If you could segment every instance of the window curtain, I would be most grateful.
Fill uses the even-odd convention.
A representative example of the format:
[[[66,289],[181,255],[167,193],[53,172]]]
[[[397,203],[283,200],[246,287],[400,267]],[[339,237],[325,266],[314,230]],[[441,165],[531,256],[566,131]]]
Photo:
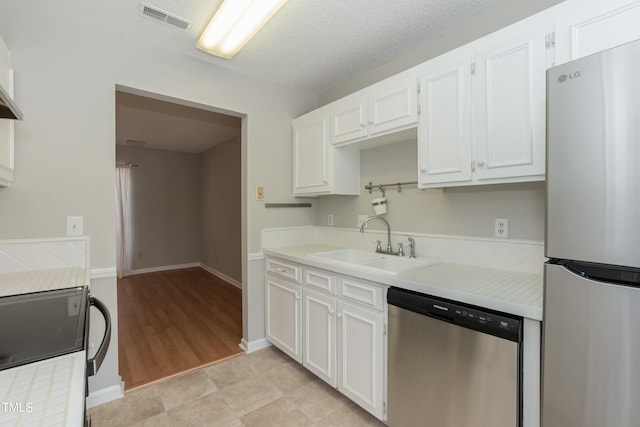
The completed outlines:
[[[120,278],[127,275],[132,269],[133,252],[132,235],[132,229],[133,225],[132,218],[131,189],[131,169],[127,166],[118,166],[116,169],[116,238],[117,260],[117,277]]]

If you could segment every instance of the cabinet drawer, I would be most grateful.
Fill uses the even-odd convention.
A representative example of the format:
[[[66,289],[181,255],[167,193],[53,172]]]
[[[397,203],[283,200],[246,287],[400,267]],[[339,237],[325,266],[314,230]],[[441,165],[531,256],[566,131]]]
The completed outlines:
[[[333,295],[337,294],[336,293],[336,277],[328,272],[320,270],[305,268],[304,273],[304,285],[312,286],[312,287],[323,290]]]
[[[273,273],[273,274],[293,280],[298,283],[301,283],[302,269],[300,265],[295,264],[273,259],[266,259],[266,268],[267,272]]]
[[[339,290],[340,296],[345,298],[379,310],[383,310],[384,288],[370,283],[350,278],[339,278],[340,285]]]

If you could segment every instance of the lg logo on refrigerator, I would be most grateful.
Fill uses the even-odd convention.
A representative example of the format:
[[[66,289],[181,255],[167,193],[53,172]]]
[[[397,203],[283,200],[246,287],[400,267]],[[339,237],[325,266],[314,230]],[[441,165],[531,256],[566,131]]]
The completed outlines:
[[[563,74],[558,77],[558,81],[561,83],[562,83],[568,80],[578,78],[581,76],[581,72],[580,71],[576,71],[576,72],[568,74]]]

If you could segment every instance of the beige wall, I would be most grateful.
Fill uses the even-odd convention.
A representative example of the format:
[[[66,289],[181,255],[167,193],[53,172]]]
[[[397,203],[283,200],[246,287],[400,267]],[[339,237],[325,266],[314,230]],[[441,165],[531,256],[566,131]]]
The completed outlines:
[[[134,251],[133,270],[200,262],[201,225],[200,189],[202,184],[200,178],[200,159],[198,155],[171,151],[121,146],[116,146],[116,161],[136,163],[138,167],[131,168],[133,213],[133,247]],[[239,260],[241,254],[236,254]]]
[[[15,71],[15,98],[24,115],[24,120],[16,123],[15,182],[11,188],[0,188],[0,238],[56,237],[64,235],[66,215],[83,215],[85,233],[91,237],[91,268],[113,268],[115,264],[115,90],[119,85],[186,101],[194,105],[213,106],[243,116],[243,203],[248,220],[243,236],[243,254],[260,251],[260,229],[267,227],[313,223],[311,210],[290,210],[276,217],[264,211],[262,204],[247,197],[247,189],[260,185],[274,189],[285,189],[278,196],[291,201],[291,120],[311,108],[317,99],[312,94],[262,82],[165,49],[59,13],[54,2],[27,2],[19,0],[0,1],[0,33],[10,50]],[[243,336],[250,340],[264,337],[262,313],[243,312]],[[100,386],[118,383],[118,375],[111,364],[100,373]],[[102,280],[102,292],[109,294],[109,301],[115,301],[115,277]],[[247,272],[244,266],[243,285],[262,278]],[[115,302],[109,306],[112,316],[118,316]],[[108,357],[116,357],[114,345]],[[112,341],[117,342],[117,331],[113,331]],[[252,293],[247,291],[245,299],[253,298]],[[256,305],[250,301],[244,301],[245,306]]]
[[[207,266],[236,280],[241,282],[241,195],[241,188],[240,184],[241,174],[241,140],[237,138],[218,145],[200,155],[201,181],[201,204],[202,208],[201,227],[201,262]]]
[[[530,183],[460,187],[441,190],[418,190],[416,186],[406,186],[400,194],[394,189],[387,189],[388,209],[387,217],[394,231],[399,231],[486,237],[493,237],[494,218],[509,218],[509,239],[544,240],[544,182]],[[362,187],[372,180],[373,184],[417,181],[416,144],[414,140],[361,151],[361,183]],[[360,196],[335,196],[318,198],[316,225],[327,225],[327,214],[334,214],[334,226],[356,228],[358,214],[375,215],[370,200],[381,196],[379,190],[370,194],[363,188]],[[371,228],[380,228],[380,224],[372,221]]]

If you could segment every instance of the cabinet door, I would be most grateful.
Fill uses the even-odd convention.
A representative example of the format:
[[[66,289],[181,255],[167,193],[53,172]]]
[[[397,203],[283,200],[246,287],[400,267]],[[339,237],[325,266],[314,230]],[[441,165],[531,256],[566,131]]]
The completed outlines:
[[[291,357],[300,363],[302,362],[301,331],[301,286],[267,275],[266,278],[266,334],[269,341]]]
[[[383,350],[383,314],[364,309],[348,303],[338,302],[338,389],[357,404],[380,419],[383,419],[383,377],[384,373]]]
[[[569,4],[559,10],[557,17],[557,26],[555,40],[559,64],[586,56],[636,40],[640,39],[640,1],[632,1],[610,0],[605,2],[586,2],[573,5]]]
[[[293,127],[294,195],[326,192],[330,191],[329,179],[330,175],[330,165],[329,124],[328,115],[322,110],[317,110],[293,121]]]
[[[417,112],[418,74],[415,68],[386,79],[367,89],[368,99],[368,134],[374,136],[408,127],[416,124],[418,116]]]
[[[546,29],[542,26],[519,37],[514,37],[505,42],[487,49],[477,54],[475,58],[475,75],[472,80],[474,104],[474,172],[477,179],[509,178],[537,175],[543,176],[545,171],[545,130],[546,48],[545,43]]]
[[[304,311],[304,354],[303,365],[333,387],[336,387],[336,366],[335,333],[336,299],[332,297],[305,288],[303,291]]]
[[[437,183],[471,181],[471,57],[469,53],[455,51],[425,63],[421,73],[421,108],[418,143],[419,186],[424,187]]]
[[[331,104],[331,140],[333,144],[340,144],[356,140],[361,139],[367,136],[367,106],[366,95],[359,93],[344,98]]]

